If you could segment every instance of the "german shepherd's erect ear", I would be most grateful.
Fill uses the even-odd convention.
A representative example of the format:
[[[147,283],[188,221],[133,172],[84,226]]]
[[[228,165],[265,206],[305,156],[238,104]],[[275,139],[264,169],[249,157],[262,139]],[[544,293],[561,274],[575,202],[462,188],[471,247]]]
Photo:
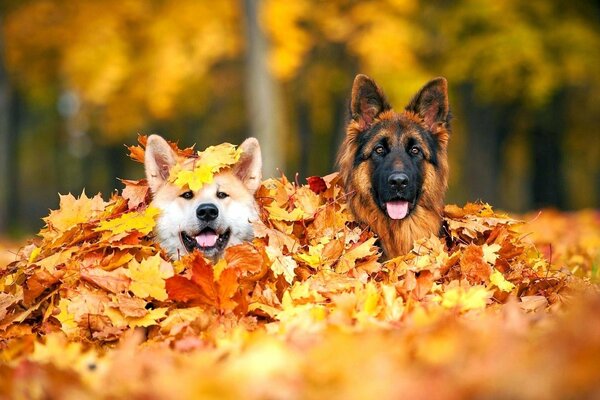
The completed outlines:
[[[261,184],[262,176],[262,161],[260,145],[256,138],[251,137],[245,140],[240,146],[242,153],[238,161],[233,168],[234,173],[243,183],[250,192],[254,194]]]
[[[167,142],[161,136],[155,135],[149,136],[146,145],[144,166],[145,164],[145,171],[148,183],[152,193],[155,193],[164,183],[169,177],[170,169],[176,164],[177,160],[176,154]]]
[[[442,133],[437,135],[440,142],[447,144],[448,140],[448,126],[451,117],[449,107],[447,84],[447,80],[441,76],[430,81],[417,93],[406,107],[405,110],[416,114],[422,119],[426,127],[431,130],[433,134]]]
[[[359,74],[355,77],[352,89],[350,109],[351,117],[354,121],[358,122],[362,130],[367,129],[372,123],[375,118],[382,112],[391,109],[390,105],[387,101],[383,92],[371,78],[363,74]]]

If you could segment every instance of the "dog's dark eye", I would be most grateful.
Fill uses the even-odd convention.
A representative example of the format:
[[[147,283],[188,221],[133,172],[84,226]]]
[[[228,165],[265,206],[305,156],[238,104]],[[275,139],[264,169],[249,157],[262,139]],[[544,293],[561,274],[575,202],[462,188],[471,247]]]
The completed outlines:
[[[216,194],[219,199],[223,199],[228,197],[230,196],[226,193],[221,191],[218,191],[217,194]]]
[[[413,146],[410,150],[410,154],[415,155],[419,155],[421,152],[420,148],[416,146]]]
[[[384,146],[380,145],[374,148],[374,153],[381,156],[382,155],[384,155],[385,151],[385,150]]]
[[[194,197],[194,193],[191,191],[187,191],[183,193],[179,196],[187,200],[192,199]]]

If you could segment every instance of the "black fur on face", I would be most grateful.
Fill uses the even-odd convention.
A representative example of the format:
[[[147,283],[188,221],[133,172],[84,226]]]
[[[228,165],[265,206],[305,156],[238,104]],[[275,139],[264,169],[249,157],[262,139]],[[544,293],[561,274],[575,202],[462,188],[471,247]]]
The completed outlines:
[[[397,219],[393,215],[389,215],[388,203],[407,202],[408,211],[404,218],[414,210],[419,198],[424,179],[424,163],[429,163],[436,167],[437,163],[436,156],[439,144],[435,136],[420,124],[406,118],[398,117],[393,119],[377,122],[361,135],[358,142],[358,149],[355,160],[355,165],[365,162],[370,163],[371,177],[371,189],[374,200],[383,213],[392,218]]]

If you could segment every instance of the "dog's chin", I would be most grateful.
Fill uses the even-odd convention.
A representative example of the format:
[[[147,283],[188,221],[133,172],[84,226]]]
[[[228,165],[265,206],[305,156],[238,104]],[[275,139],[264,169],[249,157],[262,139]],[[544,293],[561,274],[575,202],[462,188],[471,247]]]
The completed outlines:
[[[197,249],[201,251],[207,258],[216,259],[224,250],[229,242],[231,231],[229,228],[222,233],[218,233],[211,228],[205,228],[202,230],[193,234],[189,234],[184,231],[180,232],[180,236],[185,249],[190,253]]]
[[[407,218],[411,213],[414,209],[415,205],[415,201],[408,200],[404,198],[395,198],[383,202],[383,206],[381,207],[385,213],[390,219],[395,220],[402,220]]]

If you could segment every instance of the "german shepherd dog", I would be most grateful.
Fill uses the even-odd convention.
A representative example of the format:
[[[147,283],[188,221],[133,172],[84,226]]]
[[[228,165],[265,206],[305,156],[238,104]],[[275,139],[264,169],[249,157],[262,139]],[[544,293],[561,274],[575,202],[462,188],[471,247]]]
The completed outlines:
[[[352,90],[350,106],[350,117],[345,138],[338,154],[338,163],[352,213],[357,221],[367,225],[378,235],[385,259],[405,254],[412,249],[414,240],[440,233],[448,173],[447,146],[450,134],[450,115],[447,91],[447,82],[445,78],[436,78],[427,83],[401,112],[395,112],[387,101],[383,92],[371,78],[362,74],[356,76]]]
[[[204,185],[197,191],[193,191],[186,187],[181,188],[172,183],[169,176],[171,168],[178,162],[186,168],[192,168],[196,161],[192,159],[183,159],[177,155],[163,138],[157,135],[151,135],[147,142],[145,156],[145,167],[147,179],[153,196],[151,205],[158,208],[160,212],[155,229],[155,237],[173,261],[197,249],[214,262],[220,258],[227,247],[252,240],[254,236],[253,221],[258,221],[258,213],[254,195],[261,182],[262,159],[259,143],[255,138],[248,138],[239,146],[243,152],[238,162],[230,168],[225,169],[216,174],[212,182]]]

